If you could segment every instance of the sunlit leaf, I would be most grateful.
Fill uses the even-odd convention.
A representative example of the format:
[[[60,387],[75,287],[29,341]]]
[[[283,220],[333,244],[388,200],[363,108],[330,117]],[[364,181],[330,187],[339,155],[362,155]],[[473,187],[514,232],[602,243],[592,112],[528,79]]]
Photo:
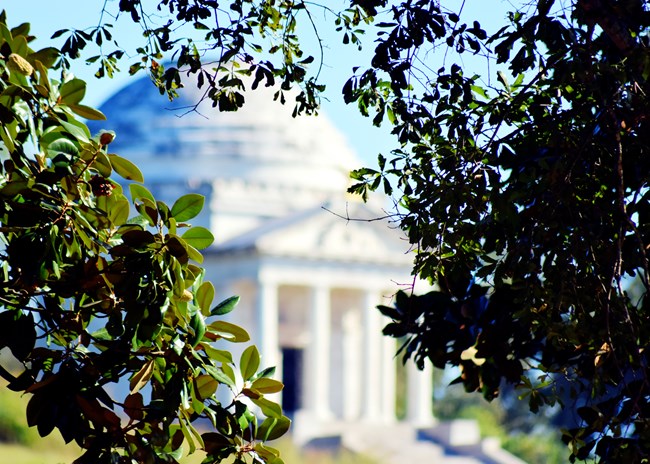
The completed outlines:
[[[223,315],[230,313],[236,306],[239,302],[240,298],[239,296],[232,296],[223,301],[213,308],[210,313],[212,316],[216,316]]]
[[[208,325],[208,330],[213,333],[221,337],[231,341],[239,343],[249,341],[250,337],[246,331],[242,328],[234,324],[224,321],[217,321]]]
[[[260,356],[256,346],[252,345],[245,350],[242,354],[240,360],[240,371],[244,380],[246,381],[251,379],[256,373],[260,363]]]
[[[128,180],[132,180],[140,183],[144,182],[144,178],[141,172],[134,163],[124,158],[114,154],[109,154],[108,156],[112,166],[116,173],[122,177]]]
[[[86,89],[86,84],[83,80],[75,78],[71,80],[63,83],[60,88],[60,97],[62,102],[68,105],[78,104],[82,100],[85,95]]]
[[[75,104],[68,104],[68,107],[76,114],[86,119],[93,120],[106,120],[106,116],[100,111],[91,107],[85,105]]]
[[[205,199],[202,195],[196,194],[186,194],[179,198],[173,205],[171,211],[171,215],[179,222],[186,221],[193,218],[200,213],[203,207]]]
[[[210,282],[203,282],[200,286],[195,293],[195,299],[196,303],[200,308],[202,313],[206,316],[210,315],[210,307],[214,298],[215,292],[214,285]]]
[[[147,360],[138,372],[134,374],[130,381],[130,393],[135,394],[147,384],[151,378],[155,366],[153,360]]]
[[[219,384],[219,383],[216,379],[209,375],[200,375],[194,379],[195,385],[195,390],[199,396],[201,400],[207,399],[213,396],[215,393]]]
[[[188,244],[195,248],[199,250],[204,249],[210,246],[214,241],[214,237],[211,232],[207,229],[203,227],[199,226],[195,226],[184,232],[182,237]]]
[[[257,379],[252,383],[251,388],[252,389],[264,394],[270,394],[280,392],[284,387],[283,383],[279,381],[274,379],[266,378],[262,377]]]

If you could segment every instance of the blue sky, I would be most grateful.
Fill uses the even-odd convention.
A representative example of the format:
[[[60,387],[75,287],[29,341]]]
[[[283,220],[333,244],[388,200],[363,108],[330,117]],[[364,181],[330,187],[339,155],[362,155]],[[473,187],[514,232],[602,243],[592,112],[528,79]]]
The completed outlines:
[[[370,119],[360,116],[355,106],[343,104],[340,91],[346,79],[351,75],[353,66],[366,63],[373,48],[371,37],[365,37],[364,50],[360,53],[352,46],[341,46],[340,35],[325,30],[322,34],[325,44],[325,65],[322,72],[322,77],[328,88],[323,103],[324,112],[347,137],[351,145],[359,155],[363,162],[374,164],[378,153],[388,154],[396,145],[387,125],[379,129],[372,127]],[[39,38],[32,48],[42,48],[53,43],[49,38],[55,30],[66,28],[84,29],[100,22],[101,0],[58,0],[54,2],[43,0],[14,0],[2,6],[7,12],[10,27],[28,21],[32,26],[32,33]],[[75,74],[89,83],[85,103],[96,107],[133,78],[125,71],[135,58],[126,59],[121,72],[113,79],[96,79],[93,75],[97,68],[88,66],[81,60],[73,65]],[[503,0],[466,0],[464,8],[469,18],[476,17],[490,33],[502,22],[509,5]],[[123,18],[115,24],[114,36],[122,46],[141,41],[140,29],[127,18]],[[467,64],[479,70],[486,68],[484,62],[470,58]],[[461,4],[462,0],[447,0],[445,5],[452,9]],[[117,10],[117,0],[107,0],[108,9]],[[53,44],[60,46],[62,42],[59,38]],[[330,4],[336,0],[327,0]]]

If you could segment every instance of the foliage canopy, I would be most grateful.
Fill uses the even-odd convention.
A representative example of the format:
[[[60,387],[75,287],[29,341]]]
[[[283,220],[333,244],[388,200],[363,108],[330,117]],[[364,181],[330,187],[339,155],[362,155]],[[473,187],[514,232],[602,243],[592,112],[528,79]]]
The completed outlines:
[[[0,16],[0,156],[0,348],[7,348],[21,365],[21,372],[10,372],[0,366],[0,373],[12,391],[30,393],[26,419],[43,437],[57,429],[67,443],[74,440],[85,452],[75,463],[176,463],[184,451],[204,450],[210,463],[232,456],[241,463],[254,458],[257,462],[282,463],[277,451],[263,443],[282,435],[290,426],[279,405],[264,396],[281,390],[283,384],[271,378],[274,368],[260,369],[260,357],[254,345],[245,349],[237,366],[227,344],[248,342],[249,334],[242,328],[221,319],[238,303],[235,296],[213,306],[214,286],[205,280],[200,250],[213,243],[209,230],[186,223],[200,212],[204,198],[194,194],[183,195],[171,207],[157,200],[141,183],[144,177],[133,163],[108,150],[115,135],[107,131],[93,136],[80,118],[104,119],[103,113],[82,104],[86,83],[63,71],[59,80],[49,77],[60,54],[56,48],[31,49],[28,23],[9,29],[4,12]],[[129,186],[131,203],[114,177],[135,181]],[[230,403],[218,400],[217,390],[232,391]],[[201,418],[212,430],[201,434],[194,424]],[[256,405],[264,418],[260,424],[250,405]],[[118,381],[128,391],[124,398],[119,397]]]
[[[298,39],[297,24],[313,25],[312,12],[326,10],[343,42],[358,44],[363,32],[374,32],[374,52],[369,64],[358,67],[343,89],[343,97],[379,125],[388,123],[399,147],[379,160],[379,170],[366,168],[354,172],[356,194],[379,189],[399,199],[396,215],[415,249],[415,273],[437,285],[437,290],[426,295],[398,294],[395,308],[380,308],[392,320],[383,331],[386,335],[407,338],[403,353],[421,366],[427,359],[437,367],[460,366],[462,374],[456,381],[492,400],[506,383],[516,386],[534,411],[555,404],[576,412],[577,421],[563,433],[574,458],[585,459],[594,454],[606,462],[641,462],[650,456],[650,389],[647,346],[650,340],[647,251],[650,239],[648,79],[650,75],[649,2],[642,0],[596,0],[515,2],[502,29],[488,33],[477,18],[467,18],[462,3],[456,10],[434,0],[349,0],[336,11],[333,6],[291,1],[235,0],[227,5],[212,0],[161,0],[156,6],[175,15],[163,26],[151,26],[152,13],[138,0],[122,0],[118,8],[143,26],[147,40],[132,71],[147,66],[156,84],[172,94],[180,83],[179,67],[186,66],[206,88],[206,97],[225,111],[244,104],[242,74],[254,75],[253,87],[281,80],[283,92],[295,84],[302,86],[295,113],[314,111],[322,88]],[[202,66],[203,50],[191,39],[177,40],[174,34],[176,22],[187,23],[205,34],[205,47],[217,54],[213,71]],[[71,31],[62,54],[73,57],[91,39],[100,44],[108,25],[101,25],[88,32]],[[468,53],[485,57],[495,75],[472,75],[463,64]],[[156,61],[167,51],[177,52],[175,65],[165,69]],[[112,69],[114,54],[90,58],[101,61],[100,73]],[[640,290],[635,296],[625,290],[632,280]]]

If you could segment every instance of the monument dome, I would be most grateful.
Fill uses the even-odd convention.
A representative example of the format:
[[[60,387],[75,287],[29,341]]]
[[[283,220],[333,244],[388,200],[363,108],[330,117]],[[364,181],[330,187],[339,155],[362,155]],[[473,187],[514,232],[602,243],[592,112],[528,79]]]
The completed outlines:
[[[162,178],[191,179],[195,181],[238,178],[246,181],[286,188],[307,188],[324,192],[341,192],[347,185],[349,171],[360,164],[343,137],[324,115],[292,117],[293,104],[289,95],[285,106],[273,99],[276,88],[260,87],[254,91],[245,92],[246,103],[239,111],[224,113],[212,107],[210,100],[202,101],[206,87],[199,89],[192,83],[179,90],[179,97],[171,102],[160,95],[148,78],[142,78],[128,85],[106,101],[100,109],[107,115],[108,124],[100,124],[116,131],[118,136],[111,148],[133,160],[147,172],[148,180],[155,182]]]

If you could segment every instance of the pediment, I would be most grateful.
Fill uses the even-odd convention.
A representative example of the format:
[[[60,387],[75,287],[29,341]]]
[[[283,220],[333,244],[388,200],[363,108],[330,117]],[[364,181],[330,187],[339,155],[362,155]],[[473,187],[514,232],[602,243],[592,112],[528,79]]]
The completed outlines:
[[[317,208],[271,222],[219,246],[217,250],[221,252],[243,251],[247,250],[262,255],[296,257],[327,260],[393,264],[410,266],[413,258],[409,251],[409,245],[403,232],[386,219],[378,219],[385,216],[385,212],[373,210],[363,204],[343,205],[339,207]]]

